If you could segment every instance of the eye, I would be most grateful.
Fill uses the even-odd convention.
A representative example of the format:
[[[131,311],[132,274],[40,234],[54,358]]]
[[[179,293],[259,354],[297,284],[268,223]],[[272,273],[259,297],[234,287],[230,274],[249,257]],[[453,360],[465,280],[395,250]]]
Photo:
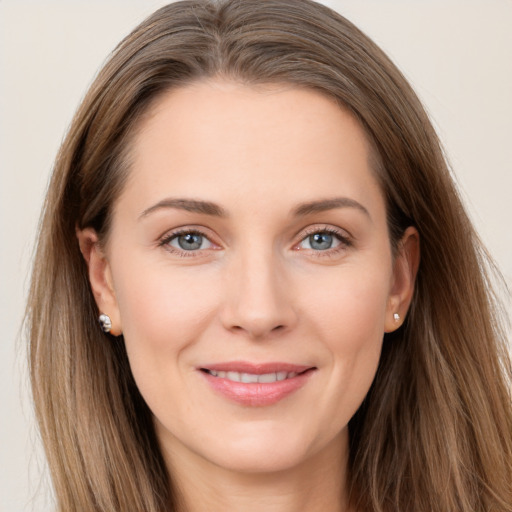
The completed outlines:
[[[332,255],[351,246],[352,244],[348,236],[344,233],[332,228],[326,228],[320,229],[316,228],[309,231],[295,247],[296,249],[313,251],[318,254],[323,253]]]
[[[163,239],[162,238],[161,245],[178,252],[193,252],[210,249],[215,247],[213,243],[203,234],[197,231],[181,231],[170,234]]]
[[[330,249],[339,245],[340,241],[332,234],[328,232],[317,232],[306,237],[302,242],[302,248],[309,249],[317,250],[321,251]]]

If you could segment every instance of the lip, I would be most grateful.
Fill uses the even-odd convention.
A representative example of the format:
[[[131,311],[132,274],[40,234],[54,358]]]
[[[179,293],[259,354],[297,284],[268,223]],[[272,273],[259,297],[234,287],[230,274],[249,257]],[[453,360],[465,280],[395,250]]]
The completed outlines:
[[[275,404],[304,386],[316,369],[314,366],[292,364],[283,362],[253,363],[241,361],[233,361],[206,365],[198,368],[203,377],[213,390],[228,399],[244,406],[261,407]],[[259,375],[281,372],[296,373],[296,376],[282,380],[269,383],[249,383],[237,382],[224,378],[211,375],[207,370],[218,372],[235,372]]]

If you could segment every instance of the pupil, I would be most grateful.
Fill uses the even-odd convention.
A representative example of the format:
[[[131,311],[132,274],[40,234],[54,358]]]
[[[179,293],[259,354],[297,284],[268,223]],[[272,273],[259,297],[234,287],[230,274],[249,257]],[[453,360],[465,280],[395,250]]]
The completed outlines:
[[[329,249],[332,245],[332,235],[325,233],[317,233],[310,236],[310,244],[311,248],[319,250],[324,250]]]
[[[202,236],[198,234],[190,233],[182,235],[178,238],[178,242],[180,247],[185,250],[189,250],[200,249],[202,242]]]

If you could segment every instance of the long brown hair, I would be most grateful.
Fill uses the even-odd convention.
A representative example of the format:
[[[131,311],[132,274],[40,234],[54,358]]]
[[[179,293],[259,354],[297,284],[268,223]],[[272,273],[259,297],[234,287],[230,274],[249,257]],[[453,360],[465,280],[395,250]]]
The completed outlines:
[[[342,16],[309,0],[191,0],[172,4],[157,11],[122,41],[96,79],[78,110],[58,155],[43,212],[28,306],[31,378],[35,405],[60,511],[132,511],[159,512],[177,509],[176,501],[152,425],[152,416],[133,382],[123,343],[104,334],[97,325],[97,310],[75,234],[76,228],[94,227],[101,237],[107,236],[112,206],[122,189],[129,165],[129,141],[148,105],[170,88],[218,75],[247,84],[283,82],[313,89],[336,99],[357,117],[375,149],[375,171],[386,199],[391,240],[395,247],[406,227],[413,224],[420,232],[422,257],[412,307],[403,327],[385,338],[378,373],[366,399],[350,423],[349,491],[356,510],[370,512],[503,512],[512,510],[512,413],[510,387],[512,373],[504,333],[491,282],[492,265],[467,216],[455,188],[436,135],[421,104],[403,76],[377,46]]]

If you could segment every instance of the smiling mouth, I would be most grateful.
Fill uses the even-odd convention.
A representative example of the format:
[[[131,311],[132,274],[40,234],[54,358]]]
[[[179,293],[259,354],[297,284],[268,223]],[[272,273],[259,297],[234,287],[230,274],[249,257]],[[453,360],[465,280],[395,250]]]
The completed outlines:
[[[283,362],[256,363],[244,361],[232,361],[213,364],[197,368],[213,391],[232,402],[245,406],[258,407],[273,405],[302,388],[316,371],[318,367],[306,365],[300,365]]]
[[[246,383],[244,384],[260,383],[264,384],[287,380],[287,379],[291,379],[308,371],[314,368],[309,368],[299,372],[291,371],[293,372],[281,371],[260,374],[232,371],[219,371],[202,368],[201,370],[215,377],[228,380],[233,382]]]

